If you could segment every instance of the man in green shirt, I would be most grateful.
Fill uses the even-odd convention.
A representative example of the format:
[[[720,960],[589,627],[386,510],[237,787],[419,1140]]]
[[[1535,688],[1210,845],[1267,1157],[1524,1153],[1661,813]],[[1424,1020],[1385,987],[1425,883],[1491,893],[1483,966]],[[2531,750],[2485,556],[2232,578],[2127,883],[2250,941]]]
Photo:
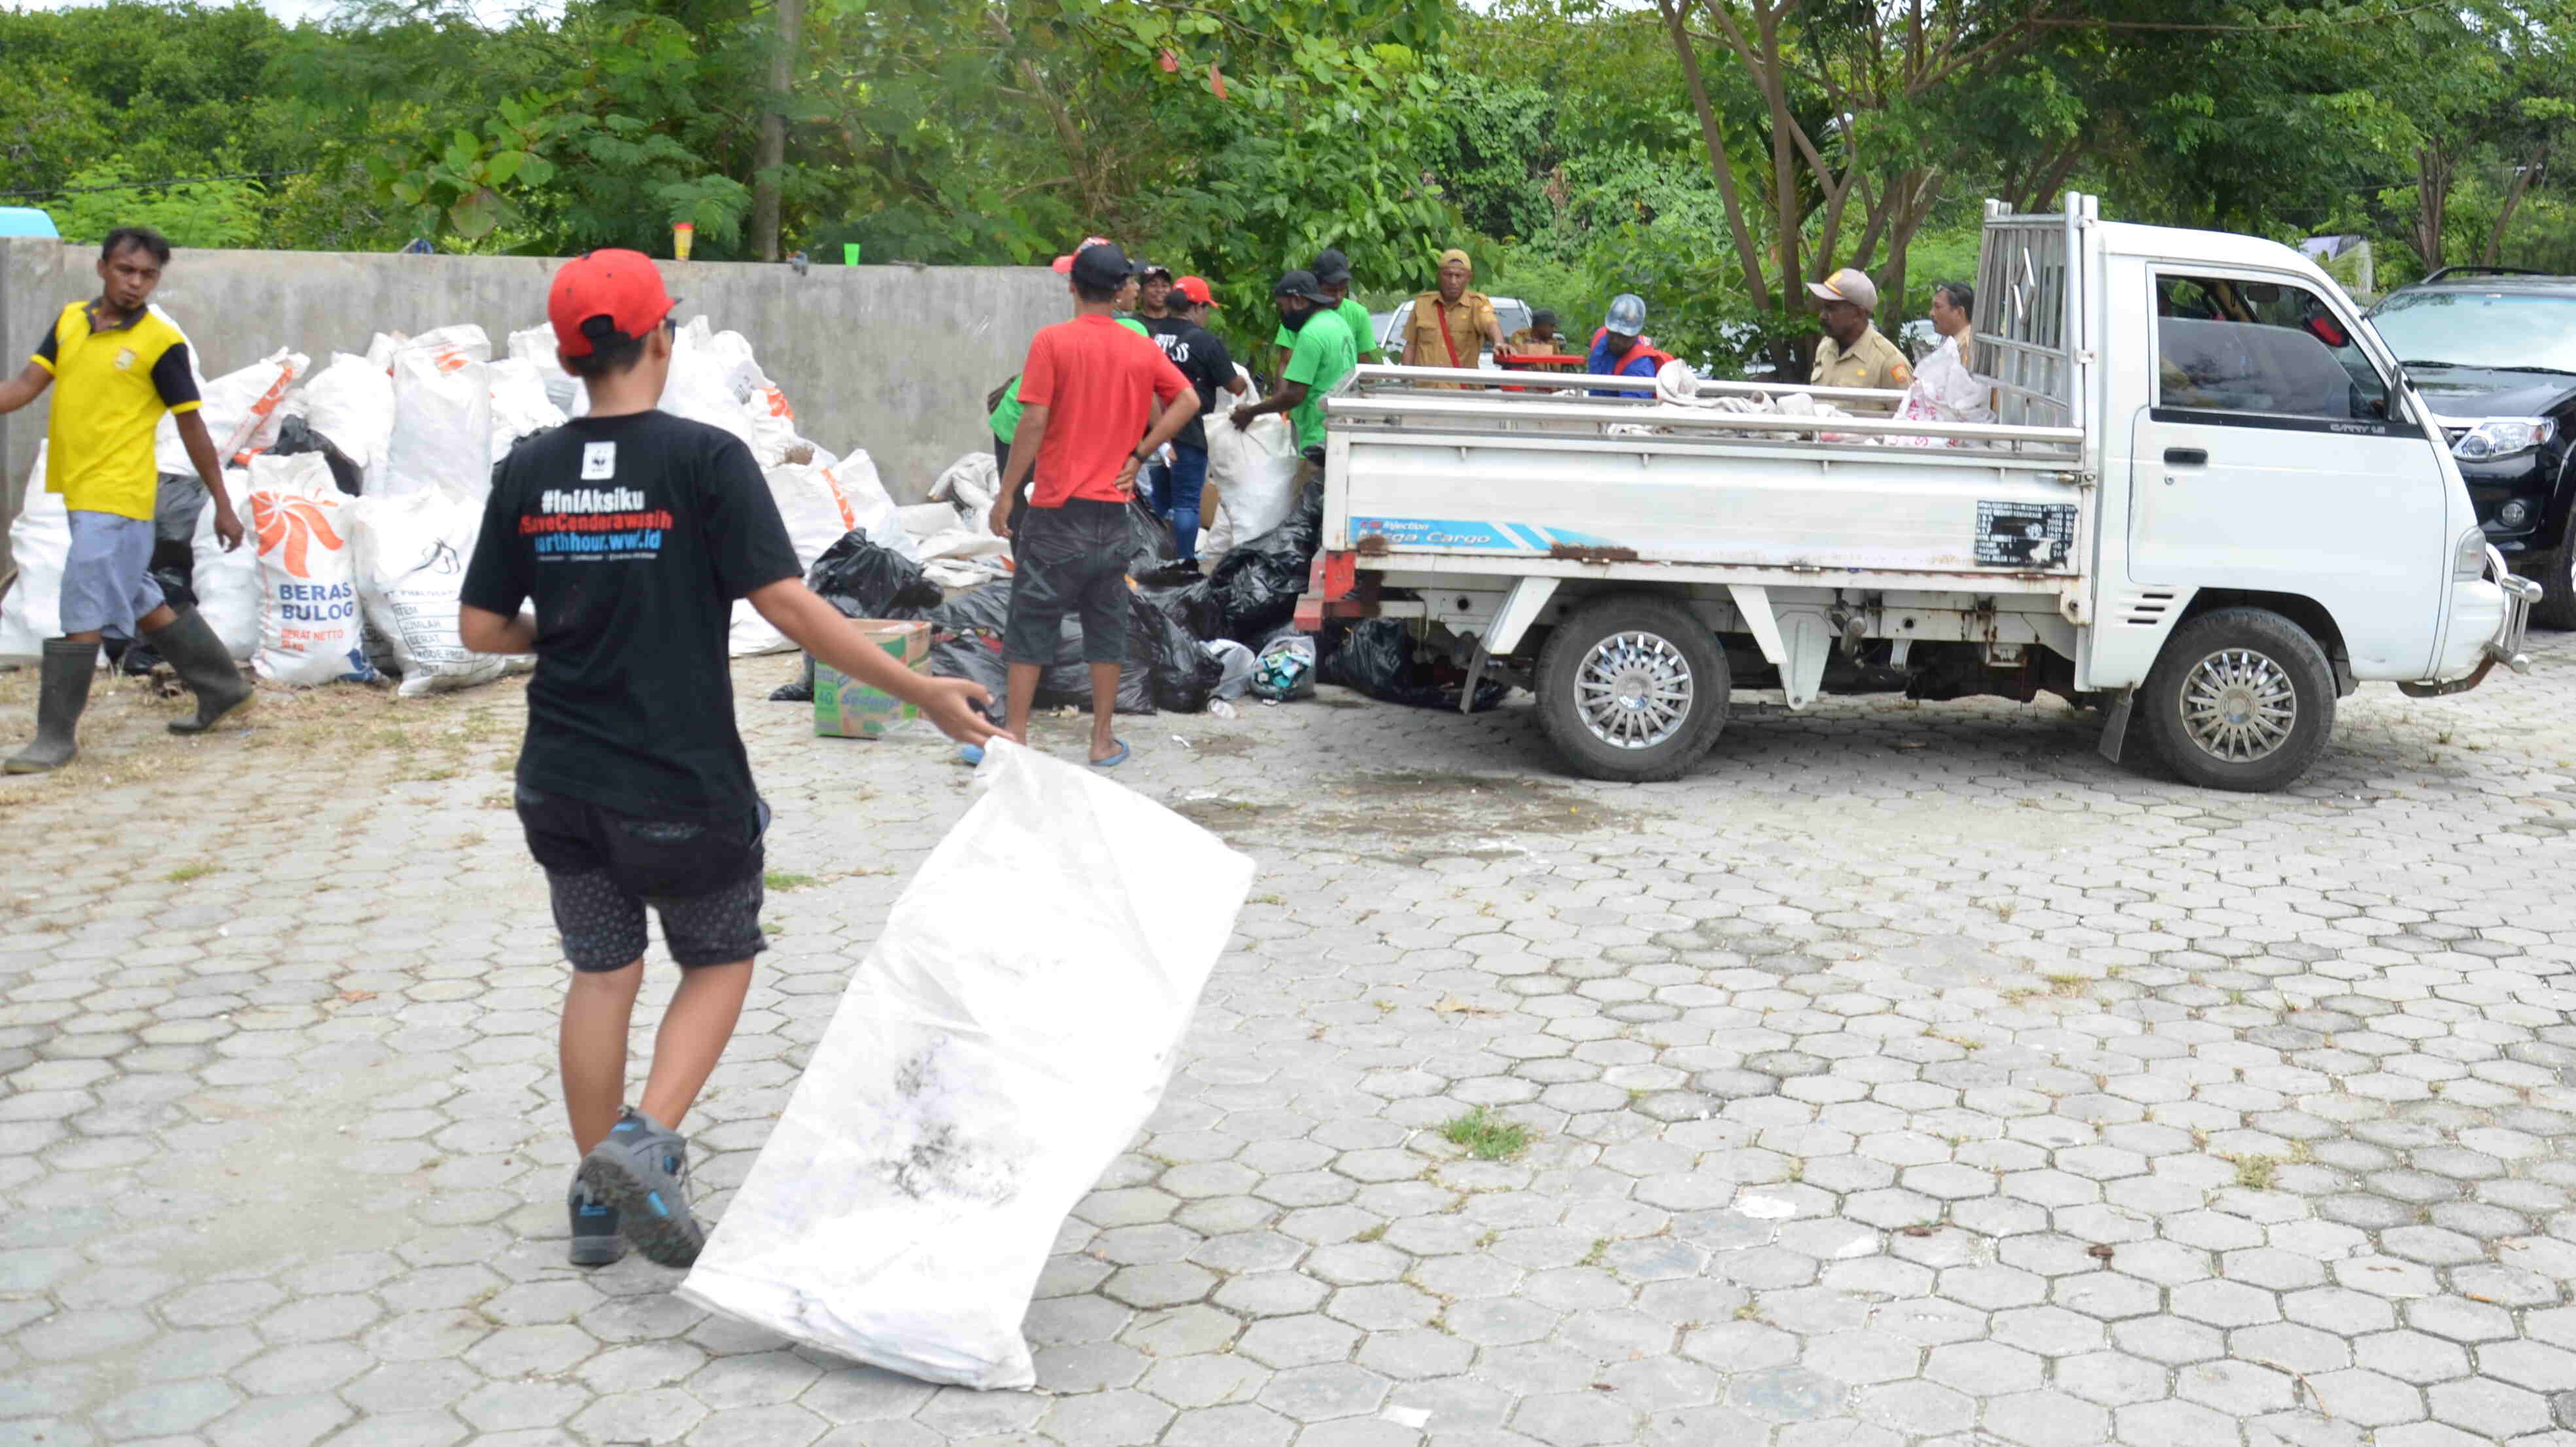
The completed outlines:
[[[1331,298],[1310,271],[1292,270],[1282,275],[1273,290],[1285,333],[1295,340],[1278,392],[1263,402],[1234,408],[1230,416],[1235,426],[1244,427],[1264,414],[1285,413],[1290,417],[1304,462],[1296,479],[1299,490],[1323,465],[1325,424],[1322,399],[1347,378],[1356,366],[1357,344]]]
[[[1318,253],[1310,267],[1321,290],[1349,330],[1357,350],[1357,361],[1373,364],[1380,360],[1373,321],[1366,307],[1350,295],[1354,279],[1347,258],[1339,249],[1328,248]],[[1275,338],[1283,370],[1293,350],[1297,334],[1283,324]]]

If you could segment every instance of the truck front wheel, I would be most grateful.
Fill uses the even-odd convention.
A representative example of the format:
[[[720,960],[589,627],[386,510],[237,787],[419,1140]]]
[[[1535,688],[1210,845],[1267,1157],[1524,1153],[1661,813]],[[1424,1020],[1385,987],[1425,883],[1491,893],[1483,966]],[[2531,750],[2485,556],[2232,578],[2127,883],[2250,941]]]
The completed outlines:
[[[2188,784],[2238,792],[2270,792],[2291,784],[2311,766],[2330,738],[2336,702],[2335,677],[2322,649],[2304,629],[2280,615],[2261,608],[2223,608],[2186,622],[2165,645],[2136,702],[2151,738],[2172,769]]]
[[[2532,555],[2532,571],[2526,575],[2541,583],[2544,591],[2541,599],[2534,607],[2531,620],[2536,626],[2557,630],[2576,629],[2576,516],[2564,522],[2564,534],[2556,547]]]
[[[1553,629],[1540,653],[1536,677],[1541,722],[1553,746],[1575,771],[1595,779],[1629,782],[1665,781],[1679,777],[1714,744],[1728,712],[1731,683],[1723,651],[1703,623],[1684,606],[1652,596],[1612,595],[1586,604]]]

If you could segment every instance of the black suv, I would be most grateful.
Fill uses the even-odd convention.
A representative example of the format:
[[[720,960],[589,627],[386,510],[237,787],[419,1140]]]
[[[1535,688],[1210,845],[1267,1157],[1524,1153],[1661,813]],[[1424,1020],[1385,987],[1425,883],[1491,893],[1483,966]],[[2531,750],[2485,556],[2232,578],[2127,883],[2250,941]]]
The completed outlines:
[[[2370,313],[2372,324],[2400,360],[2447,437],[2483,528],[2515,573],[2539,581],[2545,590],[2533,622],[2559,630],[2576,628],[2576,447],[2576,278],[2489,267],[2446,267],[2385,297]]]

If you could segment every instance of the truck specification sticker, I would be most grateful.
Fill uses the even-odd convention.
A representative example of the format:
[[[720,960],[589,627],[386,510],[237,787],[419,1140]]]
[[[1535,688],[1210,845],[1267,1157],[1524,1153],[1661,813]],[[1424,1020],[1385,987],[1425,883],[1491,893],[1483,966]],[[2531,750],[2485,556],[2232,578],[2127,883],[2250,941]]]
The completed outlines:
[[[1983,500],[1978,503],[1977,530],[1974,542],[1975,561],[1979,566],[2063,567],[2069,564],[2075,537],[2077,507],[2073,504],[2037,503]]]

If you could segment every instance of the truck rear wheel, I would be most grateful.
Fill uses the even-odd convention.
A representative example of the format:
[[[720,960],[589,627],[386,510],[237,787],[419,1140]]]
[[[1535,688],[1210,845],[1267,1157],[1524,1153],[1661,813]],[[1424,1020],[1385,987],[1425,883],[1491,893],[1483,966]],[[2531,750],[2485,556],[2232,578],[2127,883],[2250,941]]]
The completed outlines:
[[[1714,744],[1728,712],[1731,682],[1724,654],[1704,623],[1683,606],[1649,595],[1613,595],[1586,604],[1552,630],[1539,658],[1536,681],[1541,723],[1559,753],[1576,772],[1595,779],[1629,782],[1663,781],[1679,777]]]
[[[2269,792],[2288,786],[2309,768],[2330,739],[2336,703],[2335,676],[2321,648],[2307,632],[2283,616],[2260,608],[2222,608],[2187,622],[2167,641],[2136,702],[2149,736],[2177,775],[2196,786],[2240,792]]]

